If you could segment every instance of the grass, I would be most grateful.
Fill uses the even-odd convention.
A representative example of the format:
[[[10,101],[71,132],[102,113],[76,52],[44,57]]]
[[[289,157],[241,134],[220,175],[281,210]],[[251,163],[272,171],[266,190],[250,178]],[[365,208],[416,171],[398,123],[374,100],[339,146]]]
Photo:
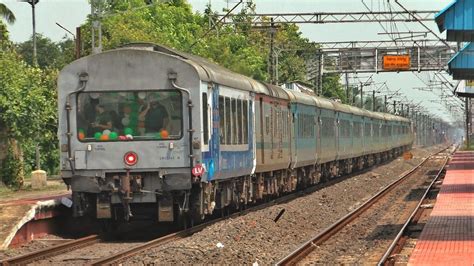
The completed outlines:
[[[469,146],[465,145],[467,144],[465,143],[461,146],[460,150],[466,151],[470,151],[474,150],[474,143],[471,142]]]
[[[0,199],[12,196],[15,192],[16,191],[9,189],[11,188],[5,187],[0,187]]]
[[[61,183],[57,183],[59,184],[54,184],[38,189],[33,189],[30,184],[25,185],[20,189],[14,189],[7,187],[0,187],[0,200],[4,199],[13,198],[17,198],[22,196],[22,194],[35,194],[35,192],[39,192],[58,191],[63,190],[65,189],[65,185]],[[40,194],[42,193],[37,193]]]

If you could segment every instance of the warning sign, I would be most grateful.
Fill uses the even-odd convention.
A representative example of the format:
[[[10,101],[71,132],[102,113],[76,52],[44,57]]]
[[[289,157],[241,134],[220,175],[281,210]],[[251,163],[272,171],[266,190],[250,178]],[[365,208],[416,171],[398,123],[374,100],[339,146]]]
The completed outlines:
[[[197,177],[203,175],[205,171],[204,167],[200,164],[197,164],[192,170],[192,174]]]
[[[386,70],[409,70],[410,68],[410,56],[406,55],[385,55],[383,58],[383,69]]]

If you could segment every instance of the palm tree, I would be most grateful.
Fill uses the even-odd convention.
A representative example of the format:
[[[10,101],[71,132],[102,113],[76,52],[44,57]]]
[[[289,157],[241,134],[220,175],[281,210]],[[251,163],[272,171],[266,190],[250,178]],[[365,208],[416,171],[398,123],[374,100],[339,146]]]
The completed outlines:
[[[14,23],[16,19],[13,13],[5,4],[1,3],[0,4],[0,18],[6,19],[5,20],[8,24],[12,24]]]

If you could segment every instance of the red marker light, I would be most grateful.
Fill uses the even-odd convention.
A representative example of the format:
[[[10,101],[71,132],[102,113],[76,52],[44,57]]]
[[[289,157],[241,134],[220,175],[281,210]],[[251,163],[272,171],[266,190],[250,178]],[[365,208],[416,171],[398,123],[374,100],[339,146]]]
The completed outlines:
[[[134,152],[127,152],[124,157],[124,161],[126,165],[131,166],[135,165],[137,163],[138,159],[138,157],[136,153]]]

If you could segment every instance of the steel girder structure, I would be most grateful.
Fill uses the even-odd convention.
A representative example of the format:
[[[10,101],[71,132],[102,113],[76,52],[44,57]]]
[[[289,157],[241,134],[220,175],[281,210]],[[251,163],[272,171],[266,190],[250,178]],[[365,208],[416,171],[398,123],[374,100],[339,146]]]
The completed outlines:
[[[353,44],[354,42],[340,43],[328,47],[323,45],[320,49],[314,52],[314,56],[308,62],[308,68],[310,75],[316,69],[320,72],[320,64],[322,67],[322,73],[369,73],[390,72],[413,71],[421,72],[422,71],[438,71],[447,69],[446,63],[456,52],[457,46],[434,45],[428,42],[424,45],[416,44],[409,46],[399,46],[389,45],[383,46],[378,43],[373,46],[366,45],[366,43],[362,42],[362,48],[357,47],[353,48],[347,48],[348,43]],[[406,55],[410,56],[410,64],[409,68],[396,70],[385,70],[383,67],[383,57],[386,55]],[[310,80],[317,78],[313,76]]]
[[[245,14],[252,19],[249,21],[236,21],[232,18],[241,15],[237,14],[229,14],[224,18],[225,15],[217,15],[216,20],[223,18],[222,24],[242,24],[249,23],[255,26],[268,26],[272,20],[274,24],[289,23],[309,23],[314,24],[337,23],[378,22],[408,22],[433,21],[435,15],[439,11],[433,11],[401,11],[361,12],[325,12],[303,13],[281,13]]]

